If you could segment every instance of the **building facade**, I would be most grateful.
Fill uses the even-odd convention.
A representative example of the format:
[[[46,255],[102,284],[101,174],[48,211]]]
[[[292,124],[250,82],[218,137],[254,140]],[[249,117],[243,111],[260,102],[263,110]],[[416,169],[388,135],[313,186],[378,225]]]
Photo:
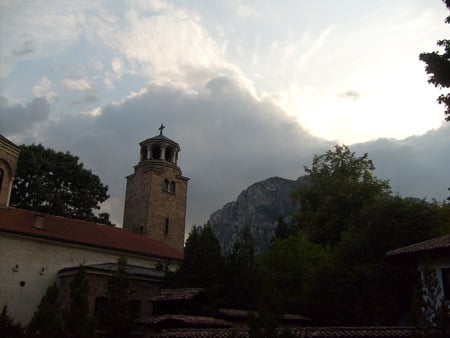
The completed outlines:
[[[183,176],[180,168],[177,163],[180,150],[179,144],[163,135],[164,126],[160,125],[160,135],[145,140],[140,143],[140,161],[134,168],[134,174],[127,176],[127,182],[123,225],[124,229],[138,233],[153,239],[161,241],[182,252],[184,245],[185,222],[186,212],[187,186],[188,178]]]
[[[55,282],[60,286],[63,303],[68,301],[70,280],[81,266],[85,267],[89,280],[90,296],[90,311],[94,312],[107,295],[107,278],[116,270],[119,257],[126,257],[128,270],[130,274],[132,292],[137,298],[132,300],[135,305],[139,304],[139,315],[149,315],[152,309],[145,300],[157,293],[160,288],[165,286],[167,272],[175,272],[183,257],[182,253],[184,240],[184,224],[186,208],[187,178],[183,177],[177,163],[177,158],[180,148],[178,144],[162,135],[162,128],[160,135],[141,143],[141,150],[147,150],[149,155],[143,154],[141,160],[135,168],[135,173],[128,177],[127,187],[126,216],[127,224],[124,229],[17,208],[8,204],[20,149],[0,134],[0,170],[1,176],[0,205],[0,307],[7,305],[9,314],[23,324],[27,324],[31,318],[47,288]]]

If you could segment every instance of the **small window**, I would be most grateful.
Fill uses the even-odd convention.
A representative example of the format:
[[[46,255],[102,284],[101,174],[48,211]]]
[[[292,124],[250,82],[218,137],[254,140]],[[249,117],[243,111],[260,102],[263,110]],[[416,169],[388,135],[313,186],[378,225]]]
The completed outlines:
[[[167,218],[165,219],[164,230],[164,235],[168,235],[169,233],[169,218]]]
[[[165,192],[170,192],[170,185],[169,180],[165,179],[164,181],[163,190]]]
[[[169,148],[166,148],[165,153],[165,160],[171,162],[172,162],[173,152],[172,148],[171,147],[167,147]]]
[[[142,234],[143,234],[144,230],[144,228],[145,227],[141,226],[139,228],[139,233]]]
[[[95,310],[95,316],[98,328],[105,328],[107,324],[107,316],[109,305],[109,301],[107,297],[101,296],[95,298],[95,307],[94,312]]]
[[[171,193],[175,193],[176,189],[176,183],[173,181],[171,181],[170,184],[170,191]]]

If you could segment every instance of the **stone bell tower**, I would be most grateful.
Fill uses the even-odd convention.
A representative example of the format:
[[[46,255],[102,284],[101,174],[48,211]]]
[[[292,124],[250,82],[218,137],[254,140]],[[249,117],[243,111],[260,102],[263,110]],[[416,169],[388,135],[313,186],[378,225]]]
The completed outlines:
[[[136,232],[157,240],[162,241],[179,251],[183,251],[184,241],[186,206],[188,178],[183,176],[181,170],[177,165],[180,148],[179,144],[163,135],[164,126],[161,124],[159,135],[140,142],[140,161],[134,168],[134,173],[128,176],[127,180],[123,227],[124,229]]]

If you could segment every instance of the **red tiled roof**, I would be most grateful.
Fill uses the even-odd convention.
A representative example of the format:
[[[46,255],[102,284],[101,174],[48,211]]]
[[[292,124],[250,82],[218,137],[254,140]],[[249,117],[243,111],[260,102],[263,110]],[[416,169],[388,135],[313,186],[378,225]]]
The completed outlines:
[[[135,321],[139,324],[152,327],[188,328],[186,327],[194,328],[227,328],[233,326],[224,320],[218,319],[212,317],[198,316],[181,315],[171,314],[166,314],[159,316],[152,316],[141,318]]]
[[[171,301],[187,300],[191,300],[200,294],[204,292],[204,288],[180,288],[176,289],[161,289],[158,294],[152,297],[148,300],[152,302]]]
[[[445,253],[450,254],[450,235],[444,236],[421,242],[389,251],[385,255],[389,257],[408,255],[428,254],[435,253]]]
[[[395,338],[406,337],[425,337],[421,331],[411,327],[303,327],[299,328],[277,329],[278,334],[287,329],[294,337],[302,338],[319,337],[342,338],[373,337]],[[230,337],[245,338],[249,337],[248,329],[241,329],[232,328],[228,329],[190,329],[164,330],[156,337],[165,338],[222,338]]]
[[[258,312],[239,309],[219,309],[218,313],[220,317],[227,318],[232,318],[236,319],[247,320],[250,312],[251,313],[255,315],[259,316]],[[279,320],[291,322],[296,322],[311,321],[311,319],[305,317],[297,314],[283,314]]]
[[[9,208],[7,209],[0,209],[0,232],[7,232],[51,240],[107,249],[115,250],[149,256],[181,260],[184,255],[176,250],[159,241],[153,240],[139,234],[110,226],[81,220],[71,219],[53,215],[43,214],[33,211],[15,208]],[[43,228],[41,229],[34,227],[36,215],[42,215]]]

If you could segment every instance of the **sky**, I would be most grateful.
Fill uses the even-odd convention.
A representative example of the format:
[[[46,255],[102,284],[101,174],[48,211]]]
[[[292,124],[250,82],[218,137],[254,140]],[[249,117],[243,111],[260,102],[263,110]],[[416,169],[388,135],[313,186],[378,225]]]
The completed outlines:
[[[17,144],[41,143],[45,146],[74,154],[109,187],[110,198],[102,207],[119,227],[122,222],[126,179],[139,159],[139,141],[158,135],[161,122],[166,126],[164,134],[181,145],[179,165],[188,178],[187,226],[206,223],[210,214],[232,200],[249,185],[272,176],[294,179],[304,174],[304,166],[310,166],[314,154],[321,154],[339,144],[345,144],[358,154],[367,153],[375,163],[377,177],[389,180],[394,194],[442,201],[448,196],[450,156],[450,124],[444,121],[444,108],[435,101],[440,91],[427,82],[428,77],[418,56],[422,52],[437,51],[436,40],[449,37],[450,26],[443,23],[448,11],[442,1],[428,0],[255,1],[144,0],[130,1],[24,1],[0,0],[0,133]]]

